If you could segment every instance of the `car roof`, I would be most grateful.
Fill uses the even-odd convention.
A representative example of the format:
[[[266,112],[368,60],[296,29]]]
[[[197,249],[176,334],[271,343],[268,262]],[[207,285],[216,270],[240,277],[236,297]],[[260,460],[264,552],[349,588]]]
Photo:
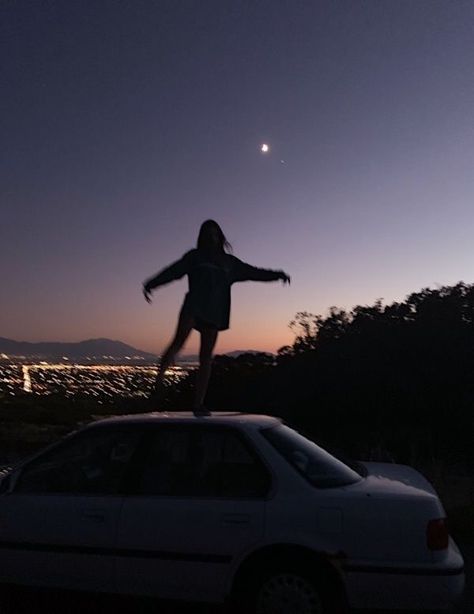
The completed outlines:
[[[196,418],[192,412],[186,411],[176,411],[174,412],[153,412],[138,414],[122,415],[105,418],[96,421],[89,426],[112,424],[122,425],[127,424],[185,424],[183,423],[217,424],[231,426],[238,426],[242,428],[258,429],[276,426],[282,422],[281,418],[277,417],[259,414],[253,414],[241,412],[223,412],[225,411],[212,412],[210,416]]]

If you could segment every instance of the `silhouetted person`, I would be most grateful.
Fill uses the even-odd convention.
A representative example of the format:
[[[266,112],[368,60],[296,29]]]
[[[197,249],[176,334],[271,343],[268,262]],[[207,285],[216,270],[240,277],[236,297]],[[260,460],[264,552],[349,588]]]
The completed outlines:
[[[162,356],[152,397],[156,402],[161,394],[166,370],[173,364],[176,354],[181,350],[192,329],[199,330],[201,337],[200,351],[193,412],[197,415],[210,415],[203,404],[211,371],[212,354],[218,337],[218,332],[229,328],[229,324],[232,284],[239,281],[270,281],[281,280],[285,283],[290,283],[290,277],[282,270],[277,271],[258,268],[245,263],[225,251],[231,248],[220,226],[214,220],[207,220],[201,225],[196,248],[188,252],[179,260],[143,283],[143,292],[146,300],[151,303],[151,291],[155,288],[188,275],[189,289],[180,312],[176,333],[171,343]]]

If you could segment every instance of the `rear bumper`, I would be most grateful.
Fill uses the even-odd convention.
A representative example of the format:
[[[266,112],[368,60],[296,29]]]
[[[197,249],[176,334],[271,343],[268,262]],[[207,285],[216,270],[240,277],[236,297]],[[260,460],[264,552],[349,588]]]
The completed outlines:
[[[412,610],[446,610],[459,601],[462,596],[465,582],[464,563],[462,556],[456,546],[452,543],[443,564],[439,563],[425,567],[399,566],[386,567],[352,562],[344,565],[343,570],[345,577],[348,602],[350,607],[357,609]]]

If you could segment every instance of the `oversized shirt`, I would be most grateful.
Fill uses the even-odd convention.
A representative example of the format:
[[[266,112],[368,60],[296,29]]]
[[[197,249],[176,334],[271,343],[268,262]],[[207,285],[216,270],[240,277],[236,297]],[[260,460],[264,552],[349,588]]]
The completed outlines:
[[[225,330],[229,328],[231,297],[231,287],[233,283],[240,281],[274,281],[282,278],[282,272],[254,267],[243,262],[231,254],[200,249],[193,249],[188,252],[178,261],[172,264],[144,283],[144,287],[148,291],[188,275],[189,290],[185,298],[183,309],[193,316],[197,324],[196,328],[208,326],[221,330]]]

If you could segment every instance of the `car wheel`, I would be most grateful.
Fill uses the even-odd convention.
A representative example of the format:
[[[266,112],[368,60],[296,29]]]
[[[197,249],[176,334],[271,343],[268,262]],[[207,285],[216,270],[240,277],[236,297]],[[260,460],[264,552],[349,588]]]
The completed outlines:
[[[324,610],[323,603],[316,582],[298,570],[275,570],[261,578],[253,593],[252,606],[251,611],[257,614],[323,614]]]

